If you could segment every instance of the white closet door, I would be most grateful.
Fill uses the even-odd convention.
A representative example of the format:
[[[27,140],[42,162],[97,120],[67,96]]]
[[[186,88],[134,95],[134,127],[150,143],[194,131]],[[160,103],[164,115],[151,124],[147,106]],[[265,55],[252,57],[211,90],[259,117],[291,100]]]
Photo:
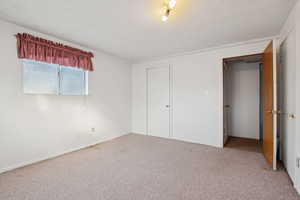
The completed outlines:
[[[148,101],[147,106],[147,113],[148,117],[147,129],[148,135],[156,136],[161,137],[170,137],[170,67],[161,67],[159,68],[149,68],[147,71],[147,96]]]

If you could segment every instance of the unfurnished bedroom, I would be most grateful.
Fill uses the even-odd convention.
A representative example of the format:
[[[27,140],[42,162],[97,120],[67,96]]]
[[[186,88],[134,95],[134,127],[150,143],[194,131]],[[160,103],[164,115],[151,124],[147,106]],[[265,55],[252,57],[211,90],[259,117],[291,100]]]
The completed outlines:
[[[300,200],[300,105],[300,43],[300,0],[226,0],[133,0],[129,1],[113,0],[64,1],[52,0],[2,0],[0,4],[0,93],[0,200]]]

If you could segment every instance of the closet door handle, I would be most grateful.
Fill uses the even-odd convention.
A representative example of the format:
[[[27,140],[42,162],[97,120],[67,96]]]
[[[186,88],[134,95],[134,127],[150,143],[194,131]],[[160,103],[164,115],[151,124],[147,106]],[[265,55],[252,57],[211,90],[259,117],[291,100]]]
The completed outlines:
[[[295,119],[296,117],[296,115],[294,114],[288,114],[288,118],[291,119]]]

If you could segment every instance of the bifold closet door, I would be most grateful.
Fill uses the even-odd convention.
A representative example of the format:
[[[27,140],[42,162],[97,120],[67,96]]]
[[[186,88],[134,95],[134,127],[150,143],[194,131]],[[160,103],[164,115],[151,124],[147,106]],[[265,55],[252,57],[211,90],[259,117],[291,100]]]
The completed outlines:
[[[170,67],[160,67],[158,68],[151,68],[147,69],[147,134],[149,135],[161,137],[170,137]]]

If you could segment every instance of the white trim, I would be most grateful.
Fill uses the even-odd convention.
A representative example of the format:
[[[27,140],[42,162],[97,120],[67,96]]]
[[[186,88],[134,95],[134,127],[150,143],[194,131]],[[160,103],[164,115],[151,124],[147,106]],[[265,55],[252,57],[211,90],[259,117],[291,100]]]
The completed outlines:
[[[216,148],[220,148],[221,147],[216,145],[210,144],[206,144],[198,142],[194,140],[191,140],[179,138],[174,137],[172,138],[161,137],[148,135],[151,137],[153,137],[167,139],[180,142],[195,144],[199,145],[203,145]],[[132,132],[132,134],[143,135],[145,136],[145,134],[140,132]]]
[[[61,96],[62,82],[62,77],[63,79],[61,71],[62,66],[60,65],[58,65],[58,88],[57,95],[60,96]]]
[[[147,62],[151,62],[163,60],[172,58],[177,57],[191,55],[199,54],[207,52],[214,51],[226,48],[230,48],[234,47],[243,46],[249,44],[262,43],[260,42],[268,41],[279,38],[280,37],[279,35],[275,35],[275,36],[268,37],[257,39],[249,40],[240,42],[232,43],[227,44],[213,47],[200,49],[193,51],[188,51],[180,53],[167,55],[158,57],[155,57],[147,59],[143,59],[135,61],[132,62],[133,65],[147,63]]]
[[[123,135],[111,137],[106,139],[97,141],[98,142],[91,143],[87,145],[82,145],[76,148],[73,148],[60,153],[56,153],[46,156],[40,157],[40,158],[27,161],[16,164],[6,167],[0,169],[0,174],[6,172],[20,168],[25,167],[29,165],[35,164],[40,162],[50,160],[48,159],[53,159],[60,156],[80,150],[91,147],[92,146],[106,142],[110,140],[115,139],[122,136],[130,134],[131,133],[128,133]]]
[[[85,96],[88,96],[89,94],[89,71],[85,71],[84,74],[85,88]]]
[[[277,59],[277,42],[274,38],[273,40],[273,79],[273,110],[275,111],[279,110],[278,109],[277,103],[278,105],[277,98]],[[277,120],[278,116],[277,113],[278,112],[274,112],[273,117],[273,170],[277,170],[277,133],[278,135],[277,126]]]
[[[174,137],[173,128],[174,128],[173,121],[173,68],[170,64],[169,66],[169,106],[170,104],[169,109],[169,113],[170,129],[170,138],[173,138]]]
[[[220,148],[224,148],[225,144],[224,143],[224,63],[224,58],[226,57],[221,57],[221,62],[219,63],[221,68],[219,76],[219,95],[220,93],[219,100],[219,108],[220,112],[219,117],[219,134],[220,138],[219,145]]]
[[[149,69],[152,69],[150,68],[146,68],[145,72],[146,70],[146,135],[149,135],[149,107],[148,109],[149,105],[149,93],[148,95],[149,89],[148,90],[149,83],[149,77],[148,79],[149,73]]]

